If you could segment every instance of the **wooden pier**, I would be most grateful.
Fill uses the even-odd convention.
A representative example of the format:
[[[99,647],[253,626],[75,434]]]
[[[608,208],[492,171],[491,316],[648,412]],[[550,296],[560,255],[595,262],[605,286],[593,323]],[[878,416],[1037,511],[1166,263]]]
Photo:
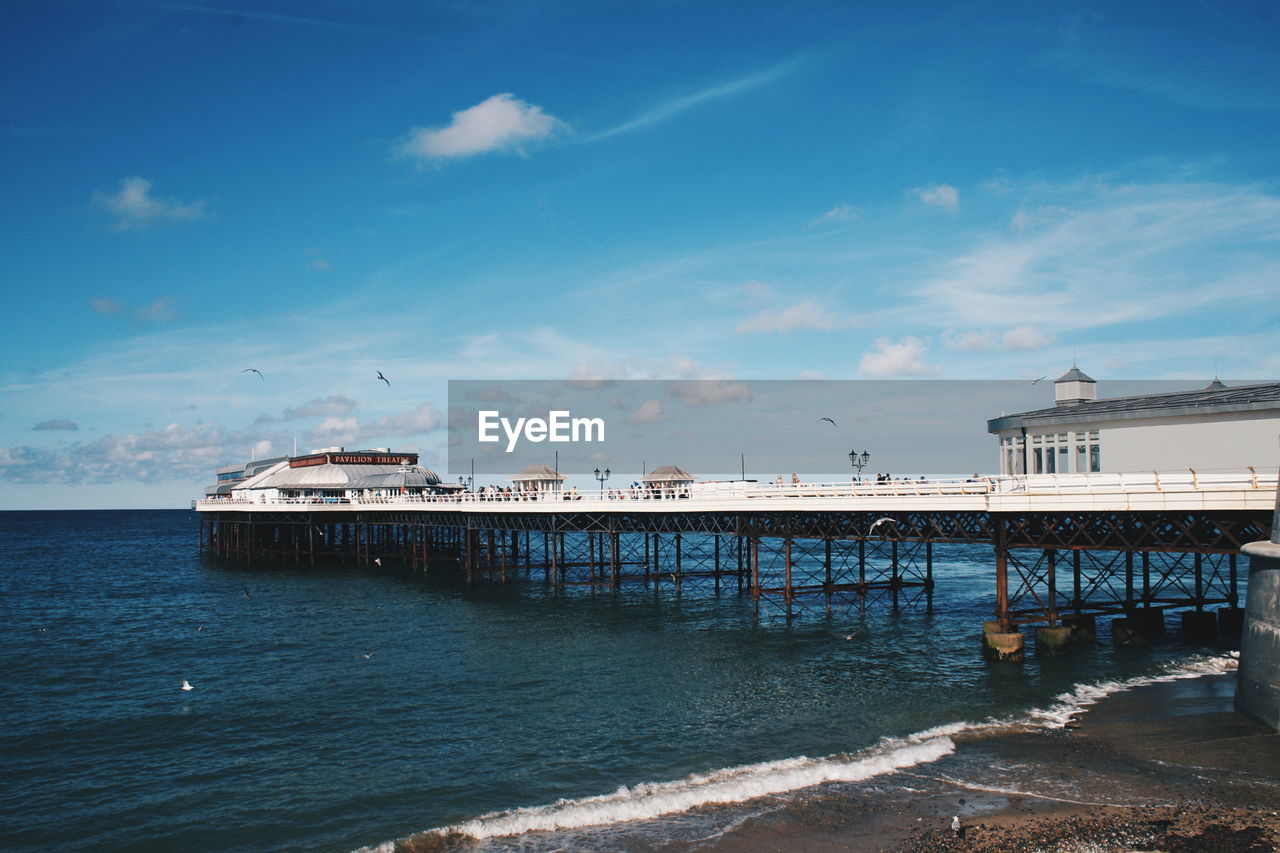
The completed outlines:
[[[226,499],[200,501],[200,546],[205,553],[310,560],[339,556],[363,563],[393,561],[421,569],[442,558],[458,559],[469,582],[529,573],[555,585],[585,584],[616,588],[635,582],[680,588],[694,579],[777,603],[790,617],[798,608],[830,610],[834,601],[883,601],[893,607],[917,603],[933,607],[933,548],[948,542],[990,546],[995,605],[987,633],[1020,637],[1018,626],[1039,625],[1045,645],[1074,633],[1091,636],[1097,616],[1118,616],[1112,632],[1138,639],[1161,627],[1165,610],[1187,610],[1182,623],[1191,633],[1238,630],[1241,594],[1238,558],[1243,544],[1269,538],[1276,491],[1276,472],[1246,471],[1054,475],[926,482],[815,484],[775,487],[741,483],[710,484],[677,493],[584,492],[573,501],[558,493],[520,499],[491,499],[474,495],[253,503]]]

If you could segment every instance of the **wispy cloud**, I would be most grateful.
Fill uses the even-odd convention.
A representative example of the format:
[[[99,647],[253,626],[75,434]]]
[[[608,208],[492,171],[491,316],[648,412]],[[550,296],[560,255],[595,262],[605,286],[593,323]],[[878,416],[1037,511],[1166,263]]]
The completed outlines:
[[[94,205],[113,217],[112,228],[119,231],[138,230],[199,220],[207,217],[204,201],[185,203],[173,198],[162,198],[151,195],[151,181],[137,176],[123,178],[116,193],[95,192],[92,200]]]
[[[517,99],[511,92],[492,96],[476,105],[454,113],[450,125],[434,128],[413,128],[399,147],[400,153],[430,161],[473,156],[488,152],[520,152],[523,144],[545,139],[567,126],[539,106]]]
[[[1253,305],[1274,292],[1280,261],[1276,248],[1280,227],[1280,199],[1252,188],[1210,184],[1109,185],[1099,182],[1040,190],[1072,198],[1068,206],[1055,205],[1057,219],[1034,233],[991,235],[947,261],[915,294],[914,312],[961,331],[1007,326],[1002,343],[1011,350],[1045,343],[1044,332],[1017,331],[1017,327],[1051,321],[1056,333],[1148,321],[1169,316],[1188,316],[1198,311]]]
[[[810,225],[815,225],[824,223],[848,221],[855,219],[859,216],[859,212],[857,208],[851,205],[846,204],[834,206],[819,216],[810,221]]]
[[[826,331],[862,324],[860,318],[842,315],[821,306],[813,299],[808,299],[796,304],[782,309],[772,308],[764,310],[742,322],[736,329],[736,333],[740,335],[755,332],[768,332],[785,333],[798,330],[821,330]]]
[[[76,431],[79,429],[78,425],[73,421],[62,419],[56,420],[48,420],[37,423],[32,428],[33,431]]]
[[[90,307],[94,312],[106,316],[115,316],[128,317],[144,323],[169,323],[178,318],[179,312],[172,297],[163,297],[136,308],[130,308],[122,301],[109,297],[98,297],[89,300]]]
[[[697,106],[750,91],[768,84],[793,71],[799,64],[799,58],[793,58],[769,68],[749,74],[726,83],[711,86],[691,94],[674,98],[655,107],[635,118],[593,136],[589,141],[597,141],[644,128],[670,119]]]
[[[927,205],[939,207],[952,212],[959,209],[959,192],[955,187],[947,184],[933,184],[927,186],[915,188],[911,191],[921,202]]]

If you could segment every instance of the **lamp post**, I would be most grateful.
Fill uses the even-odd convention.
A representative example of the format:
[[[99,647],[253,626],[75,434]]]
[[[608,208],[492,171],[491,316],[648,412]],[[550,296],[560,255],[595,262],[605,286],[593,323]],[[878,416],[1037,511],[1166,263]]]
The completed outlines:
[[[856,471],[860,480],[862,469],[869,463],[870,453],[864,450],[860,455],[856,450],[851,450],[848,455],[852,466]]]
[[[611,473],[610,469],[606,468],[603,472],[597,467],[594,471],[594,477],[599,483],[600,492],[603,492],[604,483],[609,477]]]

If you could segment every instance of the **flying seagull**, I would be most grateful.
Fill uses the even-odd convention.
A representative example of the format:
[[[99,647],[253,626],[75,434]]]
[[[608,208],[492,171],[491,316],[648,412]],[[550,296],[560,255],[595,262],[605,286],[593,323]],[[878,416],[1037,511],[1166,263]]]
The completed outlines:
[[[180,689],[184,691],[189,691],[194,689],[187,680],[183,680]]]
[[[1036,384],[1041,381],[1048,377],[1042,376],[1034,380],[1032,380],[1030,384]]]
[[[882,524],[890,524],[897,525],[897,519],[890,517],[882,517],[874,522],[868,530],[868,534],[873,532]]]
[[[390,383],[388,379],[383,375],[381,371],[377,371],[377,378],[383,381],[390,387]]]
[[[363,658],[367,660],[372,658],[376,652],[377,651],[366,654],[363,655]]]
[[[244,585],[243,590],[244,597],[247,599],[252,599],[252,596],[247,585]]]
[[[380,557],[375,557],[373,561],[377,566],[381,566],[382,564]]]
[[[835,421],[829,417],[822,417],[818,419],[821,421],[826,421],[832,424],[833,427],[838,427]]]
[[[242,373],[253,373],[259,376],[260,380],[264,378],[262,374],[259,370],[252,368],[242,370]]]

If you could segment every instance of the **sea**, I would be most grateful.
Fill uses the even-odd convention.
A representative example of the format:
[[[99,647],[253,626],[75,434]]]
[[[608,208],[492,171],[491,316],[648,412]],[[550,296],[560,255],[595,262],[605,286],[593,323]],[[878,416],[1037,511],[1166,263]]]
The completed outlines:
[[[936,545],[932,610],[917,599],[895,609],[885,600],[854,607],[761,608],[732,583],[625,584],[620,588],[550,587],[538,572],[468,585],[458,565],[447,562],[414,572],[395,567],[217,559],[200,554],[195,511],[0,512],[0,776],[0,850],[337,851],[413,849],[503,850],[695,850],[786,805],[836,790],[844,803],[918,796],[923,770],[946,758],[952,773],[963,773],[964,740],[988,731],[1061,727],[1088,702],[1128,686],[1230,669],[1230,648],[1186,645],[1173,633],[1145,648],[1114,647],[1106,642],[1020,663],[990,663],[980,655],[980,625],[994,609],[993,561],[987,546]],[[993,790],[1016,792],[1035,770],[972,750]]]

